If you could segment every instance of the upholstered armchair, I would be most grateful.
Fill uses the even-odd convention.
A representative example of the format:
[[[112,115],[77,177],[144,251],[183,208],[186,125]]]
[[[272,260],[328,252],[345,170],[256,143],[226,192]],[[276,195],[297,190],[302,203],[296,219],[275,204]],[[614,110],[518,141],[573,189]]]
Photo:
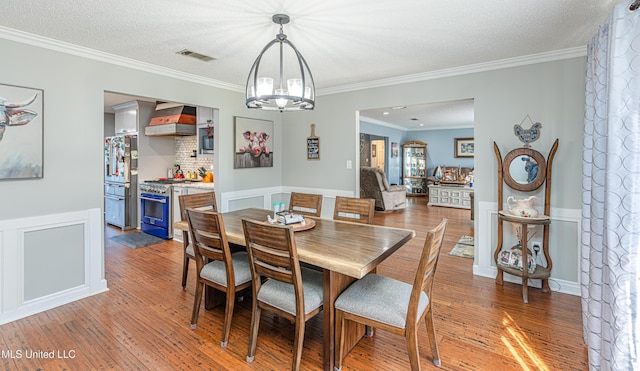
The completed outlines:
[[[363,198],[371,198],[375,199],[375,208],[378,210],[391,211],[404,209],[406,206],[406,188],[401,185],[390,186],[382,169],[373,167],[360,167],[360,186]]]

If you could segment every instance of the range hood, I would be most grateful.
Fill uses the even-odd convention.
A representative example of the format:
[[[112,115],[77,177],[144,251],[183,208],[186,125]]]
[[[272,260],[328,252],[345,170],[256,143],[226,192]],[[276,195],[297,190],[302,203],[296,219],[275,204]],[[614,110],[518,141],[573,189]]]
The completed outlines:
[[[145,136],[167,136],[171,137],[184,136],[196,136],[196,107],[189,106],[171,103],[158,103],[153,114],[148,126],[145,127]]]

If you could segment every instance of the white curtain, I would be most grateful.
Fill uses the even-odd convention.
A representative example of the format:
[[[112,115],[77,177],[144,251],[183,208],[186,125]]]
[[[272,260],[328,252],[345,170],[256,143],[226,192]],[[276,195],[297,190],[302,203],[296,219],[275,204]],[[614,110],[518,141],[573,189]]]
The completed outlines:
[[[640,281],[640,11],[630,11],[631,1],[626,1],[613,8],[608,25],[603,25],[588,47],[583,162],[583,188],[581,276],[584,337],[588,350],[590,370],[640,370],[640,312],[638,292]]]

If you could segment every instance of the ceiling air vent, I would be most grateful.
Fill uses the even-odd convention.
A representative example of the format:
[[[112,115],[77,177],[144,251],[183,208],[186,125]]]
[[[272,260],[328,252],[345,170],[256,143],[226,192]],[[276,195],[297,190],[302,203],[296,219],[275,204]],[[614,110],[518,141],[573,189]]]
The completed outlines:
[[[202,54],[186,49],[181,50],[175,53],[177,54],[190,57],[206,62],[210,61],[215,60],[215,58]]]

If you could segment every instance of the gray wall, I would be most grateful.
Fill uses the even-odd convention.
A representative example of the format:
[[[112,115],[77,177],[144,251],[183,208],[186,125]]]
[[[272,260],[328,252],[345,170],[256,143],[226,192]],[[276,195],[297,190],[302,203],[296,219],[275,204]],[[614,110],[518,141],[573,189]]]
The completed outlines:
[[[16,42],[0,39],[0,48],[5,51],[0,62],[0,68],[11,73],[3,75],[2,83],[35,88],[44,89],[44,179],[0,181],[0,220],[98,208],[102,208],[103,146],[105,116],[103,112],[104,91],[109,91],[203,106],[220,108],[220,130],[216,137],[216,146],[219,150],[215,165],[218,190],[222,192],[280,185],[282,181],[280,114],[250,111],[244,105],[243,94],[75,56]],[[233,118],[239,116],[270,119],[275,122],[274,167],[266,169],[233,170]]]
[[[513,125],[521,122],[526,115],[543,124],[542,136],[532,147],[546,155],[555,139],[559,137],[559,147],[553,169],[554,175],[551,203],[556,208],[577,209],[581,207],[580,193],[574,191],[581,188],[581,158],[586,58],[579,57],[569,59],[424,81],[385,87],[320,96],[315,111],[283,116],[284,127],[283,136],[285,143],[299,143],[290,147],[289,155],[283,159],[283,184],[294,186],[356,190],[356,166],[348,170],[345,165],[347,160],[357,161],[358,125],[355,111],[375,107],[417,104],[474,98],[475,111],[475,202],[496,202],[497,167],[492,142],[497,142],[503,156],[510,150],[523,145],[513,134]],[[322,139],[322,161],[305,161],[303,140],[309,135],[308,124],[316,123],[316,132]]]

